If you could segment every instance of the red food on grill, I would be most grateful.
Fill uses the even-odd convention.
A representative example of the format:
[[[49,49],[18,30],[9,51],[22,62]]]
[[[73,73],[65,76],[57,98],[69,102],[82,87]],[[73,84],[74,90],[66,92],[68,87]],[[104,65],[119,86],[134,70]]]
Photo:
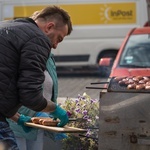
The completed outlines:
[[[150,81],[149,81],[145,83],[147,84],[145,85],[150,85]]]
[[[132,80],[134,79],[130,79],[130,77],[126,83],[127,85],[132,84],[134,84],[136,82]]]
[[[120,80],[122,81],[117,82],[120,84],[118,85],[125,86],[126,85],[124,81]]]
[[[127,89],[136,89],[136,84],[135,83],[133,84],[129,84],[127,87]]]
[[[135,89],[139,90],[144,89],[149,89],[150,87],[150,77],[144,76],[145,77],[141,76],[131,76],[127,77],[115,77],[114,79],[116,83],[117,81],[119,85],[123,87],[123,86],[126,87],[128,88],[126,89]]]
[[[146,90],[150,89],[150,85],[145,85],[145,89],[148,89]]]
[[[150,81],[150,78],[148,77],[143,76],[145,77],[142,78],[146,81]]]
[[[115,76],[114,81],[118,82],[125,78],[126,77],[116,77]]]
[[[139,80],[143,79],[143,76],[136,76]]]
[[[137,91],[138,90],[143,89],[145,89],[145,84],[139,84],[137,85],[136,86]]]
[[[138,82],[141,80],[137,77],[133,77],[133,81]]]
[[[140,80],[139,83],[140,84],[145,84],[147,81],[143,79],[144,80]]]

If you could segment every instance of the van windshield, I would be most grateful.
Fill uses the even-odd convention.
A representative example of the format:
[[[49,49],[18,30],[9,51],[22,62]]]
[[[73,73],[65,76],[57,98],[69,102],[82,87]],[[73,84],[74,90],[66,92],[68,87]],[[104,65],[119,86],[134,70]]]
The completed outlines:
[[[142,34],[140,35],[131,35],[125,47],[124,48],[122,56],[120,60],[120,64],[118,65],[128,67],[133,67],[138,68],[136,67],[143,68],[149,68],[150,66],[150,34]]]

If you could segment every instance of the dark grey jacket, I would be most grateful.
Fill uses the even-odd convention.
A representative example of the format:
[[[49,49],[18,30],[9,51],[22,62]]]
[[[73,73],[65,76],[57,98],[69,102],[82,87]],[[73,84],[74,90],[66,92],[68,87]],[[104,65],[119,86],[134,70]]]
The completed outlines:
[[[49,56],[51,48],[50,42],[47,36],[40,30],[36,24],[32,19],[27,18],[25,19],[19,19],[12,21],[6,21],[0,22],[0,120],[5,117],[12,117],[16,112],[21,105],[23,105],[31,109],[36,111],[40,111],[46,107],[47,103],[43,96],[42,89],[42,85],[44,81],[44,71],[46,67],[46,62]]]

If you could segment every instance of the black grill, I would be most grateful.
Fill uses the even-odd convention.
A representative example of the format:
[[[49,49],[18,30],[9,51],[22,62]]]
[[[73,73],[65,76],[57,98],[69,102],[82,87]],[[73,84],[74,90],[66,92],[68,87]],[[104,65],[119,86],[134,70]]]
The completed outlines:
[[[150,90],[148,89],[139,89],[141,90],[133,89],[127,89],[127,85],[120,85],[117,81],[116,83],[115,77],[114,77],[110,79],[110,82],[104,82],[90,83],[93,84],[99,84],[102,86],[98,87],[85,87],[88,89],[96,89],[107,90],[107,92],[119,92],[134,93],[150,93]]]

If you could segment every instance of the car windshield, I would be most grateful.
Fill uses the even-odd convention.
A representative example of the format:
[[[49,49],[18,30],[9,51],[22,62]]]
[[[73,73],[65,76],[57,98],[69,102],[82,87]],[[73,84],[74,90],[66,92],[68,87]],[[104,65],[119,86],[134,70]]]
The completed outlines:
[[[149,68],[150,66],[150,35],[148,34],[145,34],[141,35],[134,35],[130,36],[130,37],[123,51],[123,52],[122,56],[120,60],[120,66],[140,68]]]

